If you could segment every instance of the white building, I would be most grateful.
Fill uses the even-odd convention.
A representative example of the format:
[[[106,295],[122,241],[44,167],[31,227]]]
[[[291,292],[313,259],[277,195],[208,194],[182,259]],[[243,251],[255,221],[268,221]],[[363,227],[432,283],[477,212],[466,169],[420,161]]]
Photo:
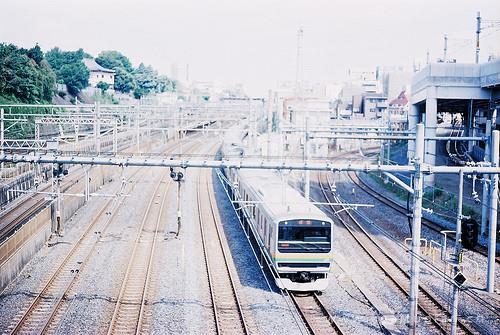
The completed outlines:
[[[97,87],[98,82],[103,82],[110,85],[110,89],[114,89],[114,83],[115,71],[110,69],[105,68],[96,63],[94,59],[86,58],[82,60],[90,73],[89,80],[89,85],[92,87]]]

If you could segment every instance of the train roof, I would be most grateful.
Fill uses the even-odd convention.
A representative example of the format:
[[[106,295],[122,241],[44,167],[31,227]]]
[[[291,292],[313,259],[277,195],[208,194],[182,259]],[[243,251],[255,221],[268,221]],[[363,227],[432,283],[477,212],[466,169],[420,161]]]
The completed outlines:
[[[243,183],[250,186],[254,192],[258,194],[267,210],[272,216],[278,220],[296,219],[307,218],[325,221],[331,221],[326,214],[309,201],[295,189],[289,185],[281,182],[280,174],[276,171],[249,169],[243,169],[239,171]]]

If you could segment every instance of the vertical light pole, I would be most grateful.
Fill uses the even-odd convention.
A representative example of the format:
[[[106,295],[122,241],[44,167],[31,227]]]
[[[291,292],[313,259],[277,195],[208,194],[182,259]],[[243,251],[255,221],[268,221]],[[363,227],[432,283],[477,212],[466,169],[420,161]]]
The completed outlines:
[[[462,217],[463,195],[463,170],[460,170],[459,175],[459,184],[458,205],[457,209],[455,246],[454,265],[454,275],[457,275],[460,271],[459,272],[460,255],[462,247],[461,237],[462,233],[461,225]],[[456,335],[457,333],[458,308],[459,292],[460,288],[455,284],[453,282],[453,300],[452,307],[451,330],[451,335]]]
[[[495,272],[495,264],[496,242],[498,198],[498,174],[493,174],[490,178],[491,182],[490,189],[490,204],[489,227],[488,259],[487,286],[487,291],[492,294],[494,290]],[[500,134],[499,130],[494,130],[492,133],[491,160],[492,166],[499,167]]]
[[[410,273],[411,277],[410,284],[410,308],[409,323],[410,325],[409,334],[413,335],[417,334],[416,326],[417,326],[418,299],[419,285],[420,257],[420,245],[421,229],[423,185],[423,174],[421,168],[424,161],[424,125],[420,122],[416,127],[415,153],[414,162],[415,166],[414,189],[413,205],[412,242],[410,257],[411,257],[411,269]]]

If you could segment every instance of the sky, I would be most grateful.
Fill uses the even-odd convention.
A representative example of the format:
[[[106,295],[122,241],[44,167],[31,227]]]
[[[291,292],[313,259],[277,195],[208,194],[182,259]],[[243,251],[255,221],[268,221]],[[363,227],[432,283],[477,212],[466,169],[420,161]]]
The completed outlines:
[[[323,0],[176,0],[44,0],[0,0],[0,42],[12,43],[24,47],[30,47],[37,43],[46,51],[57,45],[64,50],[82,49],[96,57],[101,50],[117,50],[129,57],[136,67],[140,62],[151,65],[164,74],[171,75],[173,63],[184,69],[188,63],[190,80],[242,83],[248,93],[261,96],[280,81],[296,79],[297,31],[302,26],[303,32],[302,52],[304,80],[311,82],[337,82],[345,79],[348,69],[373,69],[377,66],[411,66],[416,62],[425,62],[428,50],[432,61],[443,55],[444,33],[449,35],[449,57],[461,62],[474,62],[475,16],[478,10],[486,20],[500,20],[500,0],[357,0],[345,1]],[[500,54],[500,25],[484,30],[481,48],[481,60],[485,61],[490,53]]]

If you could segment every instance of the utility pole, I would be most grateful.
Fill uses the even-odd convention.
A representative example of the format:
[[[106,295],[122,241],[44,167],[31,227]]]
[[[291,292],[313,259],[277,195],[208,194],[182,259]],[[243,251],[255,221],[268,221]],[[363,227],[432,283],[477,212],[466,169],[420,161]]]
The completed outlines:
[[[477,13],[476,21],[477,19],[476,38],[476,50],[475,63],[478,64],[479,62],[480,45],[480,41],[481,23],[481,18],[479,10]]]
[[[417,322],[418,302],[419,282],[420,260],[420,247],[421,229],[423,186],[423,175],[421,167],[424,162],[424,125],[420,122],[416,127],[415,151],[414,162],[415,168],[416,170],[414,178],[414,193],[413,200],[412,243],[410,256],[411,258],[411,269],[410,273],[411,277],[410,284],[410,294],[409,335],[417,335]]]
[[[447,61],[447,54],[448,38],[446,34],[444,36],[444,47],[443,62],[446,63]]]
[[[490,178],[491,182],[490,187],[490,204],[489,227],[488,259],[487,286],[487,290],[490,294],[494,292],[495,270],[496,237],[497,225],[498,192],[499,189],[498,184],[498,174],[492,174]],[[492,132],[491,161],[493,167],[499,167],[499,162],[500,138],[500,133],[497,129]]]
[[[461,237],[462,233],[461,228],[462,215],[463,197],[463,170],[460,170],[459,175],[459,182],[458,205],[457,210],[455,246],[454,265],[454,277],[460,273],[459,267],[460,261],[460,256],[462,249],[462,242]],[[453,283],[453,300],[452,307],[451,330],[451,335],[457,335],[458,306],[459,294],[460,289],[459,286]]]

